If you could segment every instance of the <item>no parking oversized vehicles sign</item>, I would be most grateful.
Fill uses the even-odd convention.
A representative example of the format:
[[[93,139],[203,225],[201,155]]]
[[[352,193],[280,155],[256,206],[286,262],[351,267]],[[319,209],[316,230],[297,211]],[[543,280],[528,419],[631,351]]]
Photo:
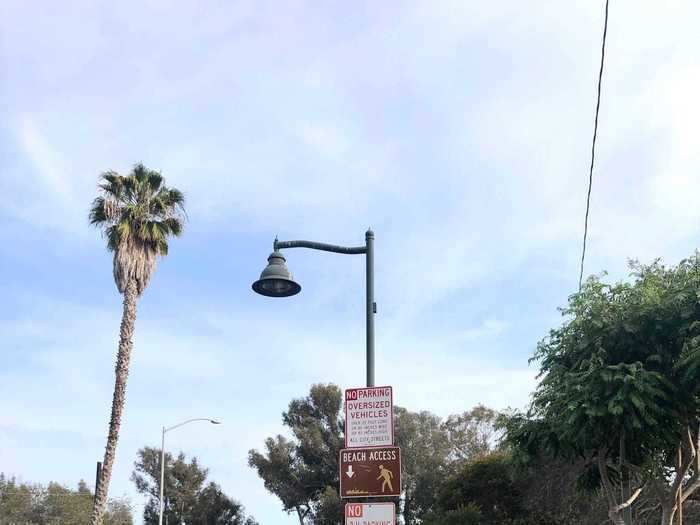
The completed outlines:
[[[395,505],[392,503],[348,503],[345,507],[345,525],[396,525],[395,512]]]
[[[374,387],[347,389],[345,393],[345,448],[368,447],[380,447],[393,445],[393,398],[392,387],[388,386]]]

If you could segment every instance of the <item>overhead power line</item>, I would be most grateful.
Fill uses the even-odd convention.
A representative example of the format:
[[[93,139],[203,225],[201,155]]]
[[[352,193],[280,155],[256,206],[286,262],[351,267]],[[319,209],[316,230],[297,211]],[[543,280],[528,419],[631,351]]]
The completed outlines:
[[[586,252],[588,228],[588,224],[593,176],[595,161],[595,153],[601,96],[601,89],[605,57],[605,49],[607,33],[609,0],[606,0],[605,7],[605,13],[601,52],[601,56],[597,92],[597,99],[595,113],[594,129],[592,143],[588,190],[587,194],[582,251],[580,268],[579,285],[579,291],[581,290]]]

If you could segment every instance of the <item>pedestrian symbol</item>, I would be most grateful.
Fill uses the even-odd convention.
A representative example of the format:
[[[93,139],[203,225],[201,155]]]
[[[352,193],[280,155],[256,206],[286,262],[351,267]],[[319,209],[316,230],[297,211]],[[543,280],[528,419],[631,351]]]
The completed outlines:
[[[379,468],[380,474],[377,480],[383,479],[382,487],[381,488],[383,494],[388,485],[390,493],[393,492],[393,487],[391,481],[393,477],[393,473],[382,465],[380,463]]]

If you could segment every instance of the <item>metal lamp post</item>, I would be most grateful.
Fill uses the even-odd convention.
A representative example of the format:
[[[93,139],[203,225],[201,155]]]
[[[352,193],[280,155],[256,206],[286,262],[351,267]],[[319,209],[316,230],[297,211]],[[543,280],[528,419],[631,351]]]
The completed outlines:
[[[275,239],[273,246],[273,252],[268,258],[268,264],[257,281],[252,286],[253,290],[262,295],[270,297],[286,297],[294,295],[300,292],[301,286],[293,280],[292,275],[287,268],[285,258],[279,250],[290,248],[306,248],[350,255],[357,254],[366,254],[366,260],[366,387],[374,387],[374,316],[376,312],[376,304],[374,300],[374,232],[370,229],[365,233],[366,245],[357,247],[346,247],[316,242],[299,240],[291,241],[279,241]]]
[[[159,525],[162,525],[163,521],[164,497],[164,492],[165,452],[164,441],[166,432],[196,421],[206,421],[217,425],[221,423],[220,421],[207,418],[193,418],[167,428],[162,426],[161,464],[160,485],[159,516]]]

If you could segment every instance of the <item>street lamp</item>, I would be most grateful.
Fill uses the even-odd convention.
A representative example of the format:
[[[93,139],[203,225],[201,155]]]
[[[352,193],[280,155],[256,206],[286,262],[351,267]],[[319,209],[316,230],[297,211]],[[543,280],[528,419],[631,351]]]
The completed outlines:
[[[260,279],[253,283],[252,288],[256,293],[270,297],[289,297],[300,292],[301,286],[295,282],[286,265],[286,259],[279,250],[290,248],[306,248],[350,255],[355,254],[366,254],[366,379],[367,387],[374,387],[374,316],[376,312],[376,304],[374,300],[374,234],[371,229],[365,233],[366,245],[358,247],[346,247],[316,242],[299,240],[293,241],[274,241],[272,254],[268,258],[268,264],[261,274]]]
[[[221,424],[221,422],[217,420],[206,418],[193,418],[167,428],[162,426],[161,464],[160,487],[159,514],[159,525],[162,525],[163,521],[164,495],[164,472],[165,452],[164,441],[166,432],[196,421],[207,421],[216,425]]]

